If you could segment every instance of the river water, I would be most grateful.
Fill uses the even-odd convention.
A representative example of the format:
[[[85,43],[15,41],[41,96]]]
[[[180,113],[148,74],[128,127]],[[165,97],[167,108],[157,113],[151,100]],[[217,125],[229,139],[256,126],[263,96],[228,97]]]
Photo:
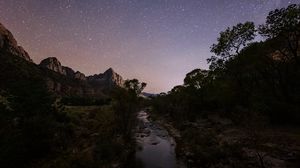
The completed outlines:
[[[176,145],[174,139],[170,136],[166,130],[156,123],[150,120],[148,114],[144,111],[140,111],[137,116],[138,120],[138,124],[136,134],[137,148],[135,156],[136,162],[137,167],[150,168],[176,168],[176,160],[175,147]]]

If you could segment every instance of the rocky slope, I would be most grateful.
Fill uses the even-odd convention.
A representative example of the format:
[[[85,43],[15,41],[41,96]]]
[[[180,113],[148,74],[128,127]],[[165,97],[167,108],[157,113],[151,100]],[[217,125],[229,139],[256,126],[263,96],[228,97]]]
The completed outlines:
[[[66,76],[68,78],[76,79],[93,83],[94,84],[99,86],[103,86],[107,88],[112,88],[116,86],[123,86],[124,81],[122,77],[111,68],[110,68],[103,73],[97,74],[91,76],[87,76],[87,77],[82,73],[78,71],[75,72],[74,70],[68,67],[64,66],[62,66],[60,62],[57,58],[53,57],[49,57],[41,61],[39,65],[40,67],[48,69],[58,73],[58,74]]]
[[[102,84],[107,86],[111,88],[111,87],[118,86],[123,86],[124,82],[123,78],[111,68],[110,68],[103,73],[98,74],[91,76],[89,76],[87,77],[89,81],[98,82],[100,84]]]
[[[66,70],[62,67],[60,62],[59,62],[57,58],[53,57],[49,57],[49,58],[42,60],[40,64],[38,65],[41,67],[46,68],[50,70],[54,71],[62,75],[66,75]]]
[[[42,62],[38,65],[42,68],[45,68],[53,71],[59,73],[57,74],[63,75],[69,78],[72,78],[82,80],[86,80],[86,76],[82,73],[78,71],[75,72],[73,69],[65,66],[62,66],[60,62],[57,58],[53,57],[49,57],[41,61]]]
[[[63,82],[54,78],[47,78],[47,84],[50,90],[57,93],[65,95],[74,95],[84,96],[88,95],[97,96],[102,93],[115,87],[122,87],[124,82],[123,78],[118,74],[111,68],[110,68],[103,73],[98,74],[86,77],[85,74],[78,71],[75,72],[73,69],[62,65],[58,59],[54,57],[43,59],[39,65],[39,67],[45,70],[50,70],[54,75],[59,76],[65,80],[69,81],[69,83]],[[71,82],[72,86],[69,86]]]
[[[75,71],[71,68],[62,65],[58,59],[54,57],[50,57],[43,60],[41,62],[39,65],[34,64],[30,58],[28,54],[22,47],[18,46],[17,42],[10,31],[8,30],[0,23],[0,49],[1,59],[18,59],[17,61],[22,63],[25,67],[21,67],[16,71],[25,72],[29,70],[28,74],[38,74],[42,79],[46,81],[46,84],[49,90],[59,95],[64,96],[77,96],[84,97],[89,96],[96,97],[103,96],[105,92],[118,86],[122,86],[124,82],[123,78],[118,74],[111,68],[102,73],[87,77],[82,73],[78,71]],[[9,75],[4,74],[3,77],[9,78]],[[13,66],[6,65],[8,68]],[[3,71],[7,73],[7,70]],[[13,61],[7,61],[10,62],[15,62]]]
[[[8,30],[0,23],[0,50],[5,50],[7,52],[11,53],[13,55],[18,56],[25,59],[26,60],[32,62],[32,61],[29,56],[27,52],[20,46],[18,46],[17,42],[10,31]]]

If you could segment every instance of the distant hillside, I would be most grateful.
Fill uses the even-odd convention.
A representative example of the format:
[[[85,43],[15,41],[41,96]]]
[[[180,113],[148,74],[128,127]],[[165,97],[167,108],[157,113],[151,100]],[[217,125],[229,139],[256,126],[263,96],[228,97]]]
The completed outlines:
[[[71,68],[64,66],[62,66],[58,59],[54,57],[47,58],[41,61],[40,65],[33,63],[29,55],[22,47],[18,46],[17,42],[10,31],[5,28],[1,23],[0,26],[0,57],[1,61],[0,64],[2,72],[0,76],[0,80],[6,82],[1,82],[2,87],[7,87],[16,83],[18,78],[30,79],[33,78],[36,80],[44,81],[49,91],[61,96],[66,97],[72,97],[76,96],[83,97],[100,97],[104,96],[107,92],[115,87],[122,87],[124,82],[123,78],[111,68],[103,73],[97,74],[91,76],[87,76],[79,71],[75,71]]]

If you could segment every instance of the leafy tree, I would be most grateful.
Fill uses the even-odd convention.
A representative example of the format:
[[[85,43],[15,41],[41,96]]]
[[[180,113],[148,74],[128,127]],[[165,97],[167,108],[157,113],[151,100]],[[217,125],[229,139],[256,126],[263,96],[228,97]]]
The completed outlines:
[[[202,88],[205,83],[206,83],[206,79],[208,76],[209,75],[209,71],[208,70],[196,69],[192,71],[187,74],[184,80],[184,85],[193,87],[197,89],[198,89]]]
[[[211,52],[215,53],[218,56],[220,56],[224,58],[228,58],[233,56],[239,53],[243,46],[246,46],[247,43],[255,38],[255,32],[256,32],[254,23],[252,22],[245,22],[244,24],[240,23],[235,26],[231,28],[227,28],[225,31],[220,33],[220,37],[217,39],[218,43],[217,44],[213,44],[211,48]]]
[[[281,38],[278,40],[285,41],[286,41],[285,45],[281,45],[283,46],[279,49],[280,53],[289,59],[290,55],[296,60],[299,65],[300,63],[298,49],[299,48],[300,28],[300,4],[293,4],[285,8],[278,9],[271,11],[267,17],[266,22],[265,24],[259,26],[259,33],[263,36],[269,38],[267,39]]]
[[[126,80],[124,86],[125,84],[125,88],[115,88],[112,95],[113,101],[113,109],[115,113],[115,116],[116,120],[120,127],[117,128],[116,132],[123,136],[124,140],[129,141],[131,140],[132,136],[132,130],[135,125],[135,115],[139,107],[139,100],[138,96],[146,86],[146,83],[142,82],[140,82],[136,79],[131,79],[133,80]]]
[[[286,33],[290,33],[294,34],[299,35],[300,27],[299,28],[300,20],[300,4],[296,5],[297,4],[293,4],[291,5],[290,5],[286,8],[276,9],[270,12],[269,13],[267,17],[266,22],[265,24],[259,26],[259,33],[264,36],[270,38],[274,38],[278,36]]]
[[[178,86],[174,86],[169,93],[171,94],[174,93],[172,94],[176,93],[181,92],[185,87],[181,85],[176,85]]]
[[[130,91],[132,91],[137,95],[141,93],[146,86],[147,84],[143,82],[141,84],[137,79],[134,79],[130,80],[126,80],[124,86],[125,84],[125,88]]]
[[[248,42],[252,41],[255,37],[255,32],[256,32],[254,23],[252,22],[245,22],[244,24],[240,23],[235,26],[231,28],[228,27],[225,31],[221,32],[219,37],[217,40],[217,44],[213,44],[211,47],[211,52],[215,54],[215,56],[213,56],[207,61],[212,64],[211,65],[211,69],[215,69],[222,66],[226,60],[227,60],[239,54],[240,50],[245,46],[246,46]]]

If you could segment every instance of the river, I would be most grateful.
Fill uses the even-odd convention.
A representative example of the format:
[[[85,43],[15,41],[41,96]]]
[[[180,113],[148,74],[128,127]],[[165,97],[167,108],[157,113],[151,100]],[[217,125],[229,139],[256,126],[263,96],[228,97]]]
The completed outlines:
[[[176,168],[175,140],[167,133],[169,132],[156,123],[150,120],[148,113],[144,111],[140,111],[137,116],[138,122],[137,130],[135,135],[137,143],[137,147],[135,157],[137,167],[150,168]]]

